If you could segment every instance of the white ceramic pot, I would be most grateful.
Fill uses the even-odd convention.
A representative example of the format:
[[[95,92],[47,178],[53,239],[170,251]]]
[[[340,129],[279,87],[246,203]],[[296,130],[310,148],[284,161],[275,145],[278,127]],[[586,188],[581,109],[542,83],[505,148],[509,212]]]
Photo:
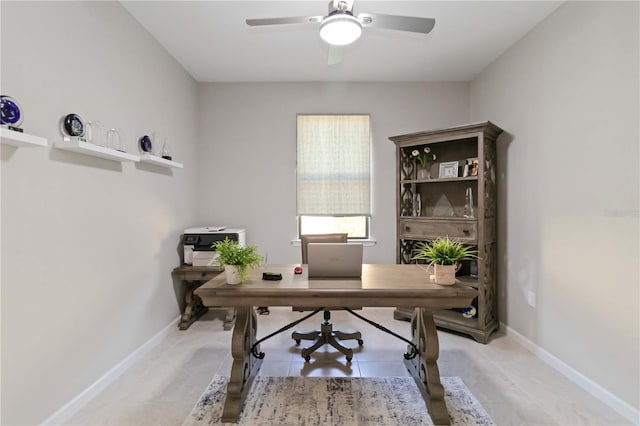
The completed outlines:
[[[242,281],[240,274],[238,271],[237,267],[234,265],[225,265],[225,274],[227,283],[231,285],[236,285],[241,283]]]
[[[455,284],[455,279],[456,265],[443,265],[435,264],[434,266],[435,276],[435,280],[436,284],[443,285],[451,285]]]

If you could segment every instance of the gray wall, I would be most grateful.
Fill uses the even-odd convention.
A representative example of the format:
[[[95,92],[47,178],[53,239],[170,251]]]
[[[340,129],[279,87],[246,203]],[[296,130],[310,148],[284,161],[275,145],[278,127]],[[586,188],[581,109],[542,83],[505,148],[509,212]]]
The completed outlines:
[[[178,260],[176,249],[181,229],[196,224],[223,224],[247,228],[249,242],[258,244],[274,263],[299,261],[299,249],[289,243],[295,236],[295,113],[371,113],[373,128],[373,236],[379,244],[365,249],[366,262],[395,262],[395,201],[394,148],[387,136],[489,119],[509,132],[500,139],[500,279],[502,320],[515,330],[637,408],[638,394],[638,100],[638,4],[567,3],[468,85],[463,83],[324,84],[320,83],[196,84],[117,3],[2,3],[2,93],[16,96],[26,111],[25,131],[58,140],[58,118],[71,111],[125,130],[131,151],[136,137],[154,130],[169,136],[175,156],[186,168],[169,172],[139,165],[114,163],[48,148],[1,147],[2,354],[2,424],[33,424],[44,420],[174,319],[179,310],[169,273]],[[529,290],[537,294],[537,308],[525,304]]]
[[[117,2],[2,2],[2,93],[16,97],[25,111],[24,131],[59,141],[58,119],[71,111],[124,130],[130,152],[137,152],[135,137],[154,130],[169,136],[176,160],[184,163],[185,169],[172,171],[128,163],[122,164],[49,148],[17,148],[1,145],[2,249],[2,424],[39,424],[179,316],[178,304],[169,272],[180,262],[176,250],[181,230],[194,223],[196,168],[196,84],[181,67],[139,26]]]
[[[247,228],[248,243],[258,244],[262,252],[267,252],[269,263],[295,263],[300,261],[300,248],[291,246],[291,240],[296,238],[296,195],[295,172],[296,150],[296,113],[371,113],[372,145],[373,195],[371,233],[378,245],[365,247],[364,260],[370,263],[395,263],[395,145],[387,138],[393,135],[440,127],[463,124],[468,121],[468,85],[464,83],[253,83],[212,83],[199,85],[199,114],[202,133],[199,150],[199,193],[202,197],[198,211],[199,222],[203,224],[219,224]]]
[[[492,119],[510,134],[503,137],[499,155],[501,183],[500,200],[500,294],[501,320],[539,346],[628,403],[637,410],[639,402],[639,257],[639,128],[638,3],[568,2],[485,70],[471,85],[471,120]],[[536,308],[526,304],[529,290],[537,295]]]

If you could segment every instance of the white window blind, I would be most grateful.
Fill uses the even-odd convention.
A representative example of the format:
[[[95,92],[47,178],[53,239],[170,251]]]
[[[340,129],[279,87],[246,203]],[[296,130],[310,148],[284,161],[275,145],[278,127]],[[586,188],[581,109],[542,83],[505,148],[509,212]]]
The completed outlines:
[[[297,115],[297,215],[344,216],[370,216],[370,151],[371,147],[370,136],[370,115]]]

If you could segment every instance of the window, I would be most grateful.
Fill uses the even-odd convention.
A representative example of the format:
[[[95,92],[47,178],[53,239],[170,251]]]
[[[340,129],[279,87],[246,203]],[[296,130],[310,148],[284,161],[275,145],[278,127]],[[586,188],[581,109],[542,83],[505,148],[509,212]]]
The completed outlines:
[[[371,152],[370,115],[297,115],[297,210],[299,234],[347,232],[350,238],[368,238],[371,197],[370,179],[371,173]]]

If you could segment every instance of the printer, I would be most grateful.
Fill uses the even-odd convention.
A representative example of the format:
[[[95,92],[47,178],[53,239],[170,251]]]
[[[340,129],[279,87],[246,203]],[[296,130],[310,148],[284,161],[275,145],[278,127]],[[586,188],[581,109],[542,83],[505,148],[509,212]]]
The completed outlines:
[[[184,256],[184,262],[186,265],[199,266],[215,266],[218,256],[212,246],[215,242],[224,240],[226,238],[237,242],[242,247],[246,246],[246,234],[244,229],[227,228],[223,226],[206,226],[202,227],[187,228],[184,232],[182,240]]]

